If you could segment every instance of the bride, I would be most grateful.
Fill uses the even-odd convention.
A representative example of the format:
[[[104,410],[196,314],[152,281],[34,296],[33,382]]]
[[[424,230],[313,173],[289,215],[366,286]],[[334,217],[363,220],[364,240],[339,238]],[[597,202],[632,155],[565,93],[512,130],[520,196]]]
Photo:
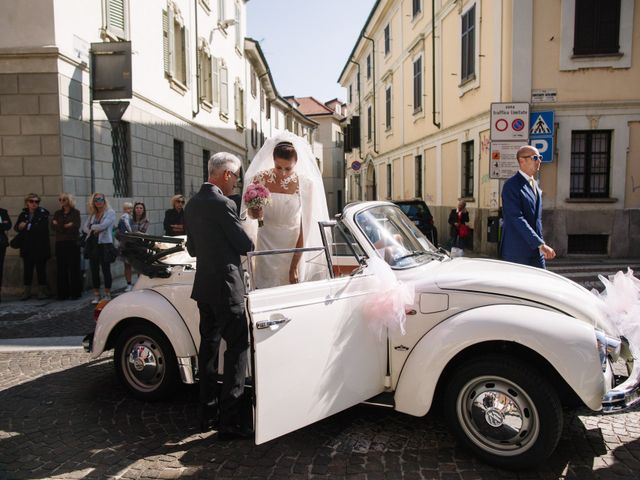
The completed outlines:
[[[271,203],[262,209],[248,209],[248,218],[245,224],[248,232],[254,239],[256,244],[256,251],[265,250],[323,246],[318,222],[329,218],[322,178],[321,174],[310,146],[305,140],[289,132],[284,132],[266,141],[251,163],[245,175],[242,211],[247,209],[244,200],[244,193],[251,183],[262,183],[271,193]],[[325,268],[322,252],[307,252],[303,254],[279,254],[256,256],[254,267],[254,281],[257,288],[264,288],[309,280],[316,278],[321,267]],[[258,228],[257,218],[263,218],[263,226]]]

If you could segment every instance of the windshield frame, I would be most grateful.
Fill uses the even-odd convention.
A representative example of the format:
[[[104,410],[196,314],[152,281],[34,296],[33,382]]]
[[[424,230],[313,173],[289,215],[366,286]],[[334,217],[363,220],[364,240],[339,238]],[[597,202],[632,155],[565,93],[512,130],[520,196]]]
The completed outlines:
[[[405,270],[421,266],[434,260],[440,257],[438,250],[406,215],[398,205],[394,204],[377,204],[361,210],[357,212],[353,215],[353,223],[362,235],[370,247],[374,251],[394,270]],[[367,231],[364,218],[368,214],[374,218],[376,222],[375,228],[385,228],[376,221],[380,217],[371,215],[375,212],[379,214],[385,210],[395,213],[395,217],[385,213],[384,217],[387,222],[392,222],[397,231],[395,234],[401,233],[405,236],[405,240],[410,240],[409,249],[403,242],[402,249],[395,257],[401,258],[401,263],[390,262],[380,251]],[[395,220],[399,220],[400,225],[396,224]],[[390,235],[391,231],[384,229]]]

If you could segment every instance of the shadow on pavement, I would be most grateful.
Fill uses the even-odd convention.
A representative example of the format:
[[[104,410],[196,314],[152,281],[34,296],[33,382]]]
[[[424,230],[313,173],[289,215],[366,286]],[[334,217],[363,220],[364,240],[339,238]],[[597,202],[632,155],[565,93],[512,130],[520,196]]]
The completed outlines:
[[[196,429],[197,387],[181,389],[170,401],[147,403],[130,398],[116,380],[111,359],[107,357],[31,379],[0,391],[0,478],[141,478],[233,477],[244,478],[334,476],[340,478],[366,473],[368,478],[472,478],[476,479],[541,478],[612,478],[636,478],[638,440],[608,453],[600,428],[587,428],[578,415],[566,413],[564,435],[554,456],[536,471],[515,473],[499,470],[481,463],[458,446],[440,418],[432,413],[423,419],[362,405],[355,407],[316,424],[260,446],[249,440],[220,442],[214,433],[200,434]],[[44,361],[45,355],[31,354],[24,360],[37,371],[37,362]]]

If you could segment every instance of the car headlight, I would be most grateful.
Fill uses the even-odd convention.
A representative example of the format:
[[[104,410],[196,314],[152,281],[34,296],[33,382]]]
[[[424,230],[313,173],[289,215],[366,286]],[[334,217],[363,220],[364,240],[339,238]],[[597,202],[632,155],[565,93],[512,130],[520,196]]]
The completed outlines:
[[[595,329],[599,357],[603,371],[606,371],[606,362],[608,358],[611,358],[612,362],[616,362],[619,357],[621,348],[621,342],[619,339],[606,335],[603,330]]]

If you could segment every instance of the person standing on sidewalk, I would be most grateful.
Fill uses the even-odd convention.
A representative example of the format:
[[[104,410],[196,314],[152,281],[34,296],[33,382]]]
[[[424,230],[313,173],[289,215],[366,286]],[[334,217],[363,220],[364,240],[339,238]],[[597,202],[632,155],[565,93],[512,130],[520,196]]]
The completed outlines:
[[[71,194],[63,192],[59,196],[58,200],[61,208],[54,213],[52,227],[55,233],[55,247],[57,271],[57,299],[61,300],[81,298],[82,289],[79,236],[81,221],[80,213],[75,207],[75,199]]]
[[[146,205],[142,202],[136,202],[133,206],[132,214],[129,225],[132,233],[138,232],[139,233],[146,233],[150,223],[146,216]],[[128,263],[127,259],[123,257],[125,278],[127,282],[127,286],[125,288],[125,292],[128,292],[132,290],[132,267],[130,263]],[[121,251],[122,249],[122,241],[121,243]]]
[[[38,287],[37,299],[44,299],[49,297],[49,291],[47,285],[46,264],[50,256],[49,229],[49,211],[39,206],[41,199],[36,193],[30,193],[25,198],[25,207],[18,217],[14,228],[22,238],[20,240],[20,255],[23,261],[23,270],[24,290],[21,300],[28,300],[31,296],[31,291],[34,267],[37,273]]]
[[[244,306],[244,283],[240,257],[253,249],[254,245],[241,225],[235,202],[225,196],[233,192],[241,167],[241,162],[236,156],[229,153],[220,152],[212,156],[208,164],[208,181],[203,184],[199,192],[191,198],[185,209],[187,248],[190,255],[196,258],[197,265],[191,298],[197,302],[200,315],[199,329],[201,338],[198,362],[199,367],[200,393],[199,418],[201,430],[213,429],[219,417],[219,435],[221,439],[252,436],[252,431],[248,423],[248,403],[244,402],[244,385],[247,366],[248,330]],[[216,377],[218,353],[221,339],[225,339],[224,369],[222,386],[218,385]]]
[[[1,293],[3,274],[4,258],[5,260],[6,249],[8,245],[8,238],[6,232],[12,228],[12,222],[6,209],[0,208],[0,293]],[[0,299],[1,302],[1,296]]]
[[[525,145],[518,149],[516,156],[519,166],[519,171],[505,182],[502,193],[503,211],[503,229],[501,245],[501,254],[503,259],[512,262],[542,268],[546,268],[545,260],[554,259],[555,251],[544,242],[542,230],[542,193],[534,177],[540,168],[542,157],[537,149],[533,146]]]
[[[85,246],[85,257],[90,260],[94,297],[91,303],[96,305],[100,300],[100,268],[104,277],[105,292],[104,299],[111,300],[112,277],[110,268],[110,264],[114,261],[117,254],[113,245],[113,237],[112,230],[116,220],[116,214],[110,207],[104,194],[96,192],[90,198],[87,208],[90,215],[83,225],[83,230],[87,235]]]

